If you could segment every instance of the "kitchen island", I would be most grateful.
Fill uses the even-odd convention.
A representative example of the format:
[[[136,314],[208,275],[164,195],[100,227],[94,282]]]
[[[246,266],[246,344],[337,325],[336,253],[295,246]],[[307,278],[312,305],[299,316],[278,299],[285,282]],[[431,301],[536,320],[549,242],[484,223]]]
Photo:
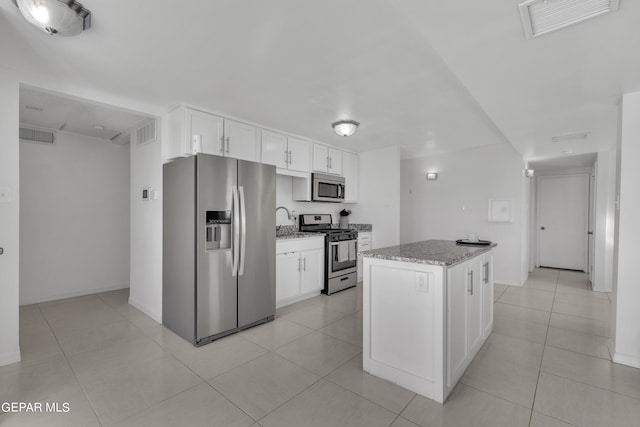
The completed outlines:
[[[390,381],[440,403],[444,402],[490,333],[493,327],[493,262],[492,251],[496,244],[485,246],[461,246],[452,241],[429,240],[364,252],[363,327],[363,367],[365,371]]]

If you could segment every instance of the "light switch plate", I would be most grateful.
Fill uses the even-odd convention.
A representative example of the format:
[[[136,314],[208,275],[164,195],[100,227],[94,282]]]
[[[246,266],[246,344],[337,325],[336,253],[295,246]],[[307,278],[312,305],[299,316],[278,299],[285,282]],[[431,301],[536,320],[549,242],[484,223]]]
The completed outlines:
[[[10,188],[6,187],[0,187],[0,203],[10,203],[11,201],[11,193]]]

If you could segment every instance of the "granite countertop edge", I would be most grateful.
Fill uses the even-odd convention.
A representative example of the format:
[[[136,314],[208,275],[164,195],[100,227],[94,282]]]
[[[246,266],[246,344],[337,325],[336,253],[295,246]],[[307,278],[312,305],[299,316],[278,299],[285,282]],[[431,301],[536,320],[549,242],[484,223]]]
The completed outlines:
[[[482,254],[496,247],[496,243],[486,246],[471,246],[457,245],[455,241],[433,240],[424,241],[361,252],[364,258],[373,258],[385,260],[450,267]]]

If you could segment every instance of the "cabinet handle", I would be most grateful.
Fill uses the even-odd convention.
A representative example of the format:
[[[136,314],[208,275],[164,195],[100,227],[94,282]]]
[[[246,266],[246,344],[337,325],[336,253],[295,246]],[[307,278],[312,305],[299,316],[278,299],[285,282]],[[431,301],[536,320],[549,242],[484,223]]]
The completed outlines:
[[[288,152],[289,159],[288,163],[291,164],[292,162],[292,152],[290,149]]]
[[[221,136],[220,139],[220,152],[224,154],[224,136]]]
[[[285,149],[284,155],[285,153],[285,164],[289,163],[288,162],[288,153]]]
[[[326,166],[328,170],[330,168],[329,163],[329,158],[327,155],[326,162]]]
[[[226,137],[226,150],[227,154],[229,153],[230,139],[230,137]]]
[[[469,278],[470,286],[468,289],[468,293],[469,291],[470,295],[473,295],[473,270],[472,270],[468,272]]]
[[[301,263],[302,259],[300,257],[298,260],[298,270],[300,273],[301,269]]]
[[[329,167],[331,170],[332,166],[332,159],[333,158],[329,157]]]
[[[489,281],[489,262],[487,262],[483,264],[483,266],[484,272],[483,270],[484,275],[483,279],[483,283],[487,284]]]
[[[306,271],[306,258],[307,257],[303,258],[303,271]]]

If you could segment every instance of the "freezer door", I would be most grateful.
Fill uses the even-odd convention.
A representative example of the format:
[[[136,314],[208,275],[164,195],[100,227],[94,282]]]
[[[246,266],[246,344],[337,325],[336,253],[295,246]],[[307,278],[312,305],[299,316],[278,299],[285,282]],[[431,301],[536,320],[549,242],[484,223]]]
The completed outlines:
[[[238,161],[238,184],[242,209],[241,220],[241,235],[240,262],[238,276],[238,326],[243,327],[275,315],[275,199],[276,187],[275,166],[246,161]]]
[[[237,221],[238,206],[234,206],[233,187],[237,185],[237,160],[205,154],[197,154],[197,184],[196,231],[197,276],[196,289],[196,343],[201,339],[237,328],[237,279],[233,274],[233,248],[240,243],[234,238],[233,225]],[[211,232],[207,233],[207,212],[224,212],[231,211],[231,244],[226,248],[212,248],[211,244],[207,245],[207,237],[211,238]],[[210,213],[208,218],[216,217]]]

